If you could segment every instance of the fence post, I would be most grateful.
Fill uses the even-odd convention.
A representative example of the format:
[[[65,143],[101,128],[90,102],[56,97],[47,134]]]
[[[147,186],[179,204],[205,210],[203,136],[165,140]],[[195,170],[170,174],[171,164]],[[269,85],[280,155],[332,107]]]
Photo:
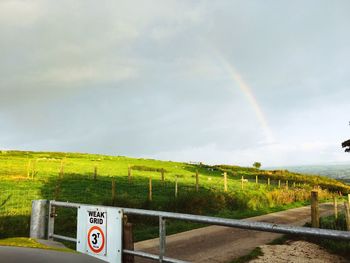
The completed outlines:
[[[29,160],[27,164],[27,178],[29,179],[31,175],[30,172],[31,164],[31,160]]]
[[[132,179],[132,170],[130,165],[128,165],[128,182],[130,183]]]
[[[296,186],[295,180],[293,183],[293,188],[297,187]]]
[[[256,184],[258,184],[258,175],[256,175]]]
[[[286,188],[288,191],[289,186],[288,179],[286,182]]]
[[[47,237],[49,240],[53,240],[54,228],[55,217],[57,216],[56,211],[56,207],[51,205],[49,200],[49,205],[48,222],[48,230]]]
[[[178,194],[178,177],[176,174],[175,181],[175,198],[177,198]]]
[[[278,180],[278,188],[282,187],[281,186],[281,180]]]
[[[313,190],[312,192],[311,190],[311,221],[312,227],[317,228],[319,228],[319,213],[318,196],[318,192],[317,190]]]
[[[149,193],[148,200],[151,201],[152,201],[152,178],[150,175],[149,180]]]
[[[162,167],[161,172],[161,180],[164,184],[165,177],[164,179],[164,170]]]
[[[196,170],[196,192],[200,191],[199,190],[199,177],[198,170]]]
[[[270,188],[270,180],[269,176],[267,182],[268,188]]]
[[[33,160],[32,165],[32,171],[31,176],[33,181],[35,174],[36,176],[36,168],[37,160],[35,160],[37,159]]]
[[[159,262],[164,262],[163,260],[165,255],[166,245],[166,220],[164,217],[160,216],[159,217]]]
[[[63,159],[61,159],[60,172],[60,179],[62,179],[64,175],[64,164]]]
[[[348,203],[350,206],[350,194],[348,194]]]
[[[344,208],[346,223],[347,231],[350,231],[350,215],[349,208],[349,204],[348,202],[344,202]]]
[[[112,204],[115,205],[116,201],[116,183],[114,177],[112,180],[112,190],[111,188],[112,192]]]
[[[224,172],[224,192],[227,192],[227,174],[228,173]]]
[[[30,224],[30,238],[41,239],[45,239],[46,237],[47,222],[48,208],[48,200],[33,200],[32,203],[32,208]]]
[[[334,195],[333,200],[334,212],[334,216],[337,221],[338,218],[338,212],[337,197],[335,196]]]
[[[97,166],[95,166],[94,169],[94,180],[98,179],[97,178]]]
[[[124,215],[123,220],[123,248],[129,250],[134,250],[133,233],[133,225],[130,223],[128,223],[128,220],[126,215]],[[134,257],[133,255],[125,254],[123,252],[123,258],[122,262],[125,263],[134,263]]]

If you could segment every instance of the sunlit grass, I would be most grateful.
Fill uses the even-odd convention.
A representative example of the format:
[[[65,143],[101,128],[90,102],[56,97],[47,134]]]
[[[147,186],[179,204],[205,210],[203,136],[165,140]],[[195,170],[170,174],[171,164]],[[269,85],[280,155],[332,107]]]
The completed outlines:
[[[282,171],[273,172],[260,170],[254,168],[234,166],[208,166],[200,164],[193,164],[145,159],[138,159],[119,156],[109,156],[73,153],[54,153],[9,151],[0,153],[0,237],[8,237],[28,234],[31,201],[37,199],[56,200],[101,205],[117,205],[123,207],[129,207],[224,216],[234,218],[265,213],[274,210],[279,210],[307,202],[310,192],[314,185],[321,185],[325,190],[320,191],[320,199],[325,199],[333,196],[327,189],[344,192],[349,191],[349,187],[337,181],[323,177],[314,177]],[[69,224],[63,219],[73,215],[68,212],[59,212],[57,231],[72,232],[75,226],[71,220]],[[169,231],[175,232],[180,229],[188,229],[184,224],[171,225]],[[152,177],[152,202],[148,201],[149,177]],[[112,200],[112,180],[116,181],[116,200]],[[140,227],[135,227],[142,233],[137,235],[137,239],[141,239],[145,236],[150,236]],[[227,173],[228,177],[227,184],[228,191],[224,193],[224,181],[223,172]],[[196,192],[196,171],[198,171],[199,185],[199,193]],[[175,183],[176,177],[178,182],[178,196],[175,200]],[[128,167],[133,167],[131,181],[128,177]],[[164,170],[165,182],[161,181],[161,170]],[[250,181],[241,185],[242,176]],[[96,181],[93,177],[96,168],[97,176]],[[267,185],[267,178],[270,178],[270,186]],[[254,183],[257,175],[259,184]],[[281,183],[281,188],[278,187],[278,179]],[[289,184],[288,190],[286,186],[287,179]],[[62,166],[64,174],[60,173]],[[8,222],[13,222],[9,228]]]

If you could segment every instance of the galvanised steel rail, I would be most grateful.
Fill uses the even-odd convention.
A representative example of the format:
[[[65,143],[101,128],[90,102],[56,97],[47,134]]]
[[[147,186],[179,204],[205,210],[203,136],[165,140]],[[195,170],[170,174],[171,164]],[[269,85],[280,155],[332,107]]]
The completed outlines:
[[[165,257],[166,237],[166,219],[172,219],[183,220],[207,224],[231,227],[268,232],[316,237],[343,240],[350,240],[350,232],[345,231],[321,229],[317,228],[301,227],[282,224],[277,224],[261,222],[255,222],[243,220],[221,218],[205,216],[167,212],[127,208],[121,208],[124,214],[129,214],[146,216],[157,217],[159,218],[159,240],[160,244],[159,255],[155,255],[140,251],[123,250],[123,253],[147,258],[157,260],[161,262],[171,262],[175,263],[186,262],[179,260]],[[84,204],[60,202],[56,201],[50,201],[50,212],[54,206],[77,208]],[[76,239],[68,237],[53,234],[53,226],[50,230],[50,221],[49,223],[49,237],[76,242]]]

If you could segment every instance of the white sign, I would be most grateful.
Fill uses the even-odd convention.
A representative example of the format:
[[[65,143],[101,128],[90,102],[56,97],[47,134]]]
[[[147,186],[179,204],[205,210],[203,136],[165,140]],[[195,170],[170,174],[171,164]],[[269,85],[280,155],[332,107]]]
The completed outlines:
[[[107,213],[106,211],[102,211],[97,209],[98,210],[92,211],[88,211],[87,234],[87,242],[88,246],[87,248],[87,252],[90,253],[98,255],[106,255],[106,241],[107,231],[106,227],[107,219]]]
[[[122,256],[122,210],[118,208],[99,206],[94,207],[82,205],[78,209],[77,238],[77,251],[93,256],[108,262],[121,262]]]

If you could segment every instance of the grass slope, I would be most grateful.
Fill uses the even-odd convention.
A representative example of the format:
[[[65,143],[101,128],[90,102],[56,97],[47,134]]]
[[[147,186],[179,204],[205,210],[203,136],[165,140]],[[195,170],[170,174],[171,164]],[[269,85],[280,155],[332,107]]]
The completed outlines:
[[[20,247],[35,248],[42,249],[59,251],[64,252],[70,252],[74,253],[76,251],[66,248],[60,248],[48,246],[40,243],[34,239],[30,238],[20,237],[16,237],[18,238],[9,238],[1,239],[0,242],[0,246],[9,246]]]
[[[166,161],[89,154],[45,152],[1,151],[0,156],[0,237],[23,236],[28,236],[29,220],[32,199],[45,199],[94,204],[112,205],[124,207],[131,207],[239,218],[256,215],[302,205],[308,201],[310,192],[314,185],[320,185],[324,190],[320,190],[320,198],[325,199],[331,197],[333,191],[345,193],[349,192],[349,186],[335,180],[318,176],[307,176],[286,171],[266,171],[236,166],[212,166]],[[74,218],[75,212],[70,209],[61,209],[57,211],[56,229],[57,233],[74,235],[76,224]],[[139,240],[154,237],[158,230],[156,220],[132,217],[129,219],[136,222],[135,239]],[[185,222],[177,223],[169,221],[168,233],[201,226],[197,224],[190,224]],[[228,191],[224,192],[223,171],[228,174]],[[152,202],[148,198],[150,177],[152,181]],[[175,199],[175,183],[176,177],[178,182],[178,195]],[[198,172],[199,186],[198,193],[196,189],[196,172]],[[113,199],[112,184],[115,180],[115,196]],[[241,183],[242,176],[250,182]],[[254,183],[257,175],[259,184]],[[266,185],[269,177],[270,186]],[[129,182],[129,172],[132,176]]]

